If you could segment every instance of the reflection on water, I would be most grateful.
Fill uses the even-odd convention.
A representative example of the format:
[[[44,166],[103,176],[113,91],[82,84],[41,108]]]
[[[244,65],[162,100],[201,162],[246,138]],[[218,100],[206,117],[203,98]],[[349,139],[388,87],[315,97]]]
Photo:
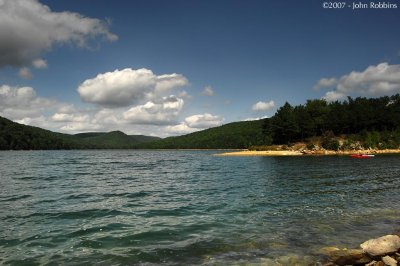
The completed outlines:
[[[352,247],[369,238],[389,233],[400,227],[400,156],[384,155],[368,160],[356,160],[346,156],[302,157],[214,157],[212,151],[158,151],[100,150],[96,151],[48,151],[0,152],[1,173],[0,184],[0,263],[26,264],[152,264],[236,264],[259,263],[269,265],[291,263],[295,260],[306,263],[320,259],[315,251],[322,247],[334,245]]]

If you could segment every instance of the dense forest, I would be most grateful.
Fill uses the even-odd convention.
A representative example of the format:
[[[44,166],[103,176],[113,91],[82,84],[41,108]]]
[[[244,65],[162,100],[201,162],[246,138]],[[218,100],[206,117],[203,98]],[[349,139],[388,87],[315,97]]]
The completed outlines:
[[[297,142],[305,142],[310,150],[317,143],[323,148],[333,150],[370,148],[383,149],[400,147],[400,94],[388,97],[372,98],[354,98],[349,97],[344,101],[328,102],[320,99],[308,100],[305,104],[295,106],[285,103],[271,118],[260,120],[236,122],[177,137],[170,137],[163,139],[144,136],[130,136],[118,131],[106,133],[86,133],[71,135],[51,132],[40,128],[22,125],[0,117],[0,149],[5,150],[12,149],[16,150],[25,149],[115,149],[119,148],[170,149],[220,149],[261,147],[276,144],[292,145]]]
[[[400,94],[389,97],[371,98],[358,97],[354,99],[349,97],[344,101],[327,102],[324,100],[308,100],[304,105],[292,106],[286,102],[282,107],[278,109],[274,116],[264,121],[263,130],[267,141],[266,144],[289,144],[294,142],[301,141],[315,137],[321,137],[323,143],[325,148],[334,150],[339,148],[346,149],[352,148],[356,144],[365,148],[398,148],[400,144]],[[339,144],[338,136],[344,137],[345,141]]]

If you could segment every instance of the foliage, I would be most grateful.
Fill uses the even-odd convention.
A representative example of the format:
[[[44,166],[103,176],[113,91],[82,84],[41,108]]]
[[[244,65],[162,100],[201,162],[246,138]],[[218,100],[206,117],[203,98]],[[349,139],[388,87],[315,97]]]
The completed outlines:
[[[340,144],[338,140],[335,137],[332,131],[328,131],[324,133],[322,137],[321,145],[324,149],[331,150],[335,150],[335,151],[339,150]]]
[[[322,146],[328,149],[349,148],[360,146],[368,148],[398,148],[400,144],[400,95],[398,94],[390,97],[370,98],[359,97],[354,99],[350,97],[344,101],[327,102],[321,99],[313,100],[308,100],[305,105],[300,105],[293,107],[287,103],[278,110],[275,115],[265,122],[263,131],[268,137],[272,138],[272,143],[277,144],[288,144],[291,142],[300,141],[312,137],[322,137]],[[355,140],[349,140],[344,142],[341,147],[339,141],[333,136],[339,136],[341,135],[354,136]],[[323,137],[324,132],[330,132],[330,137],[327,136]]]

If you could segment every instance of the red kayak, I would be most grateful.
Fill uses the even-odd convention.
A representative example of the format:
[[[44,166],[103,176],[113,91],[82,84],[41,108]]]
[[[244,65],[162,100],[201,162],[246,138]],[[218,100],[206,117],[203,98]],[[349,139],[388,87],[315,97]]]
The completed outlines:
[[[351,154],[353,155],[349,155],[353,158],[371,158],[375,156],[376,155],[370,154]]]

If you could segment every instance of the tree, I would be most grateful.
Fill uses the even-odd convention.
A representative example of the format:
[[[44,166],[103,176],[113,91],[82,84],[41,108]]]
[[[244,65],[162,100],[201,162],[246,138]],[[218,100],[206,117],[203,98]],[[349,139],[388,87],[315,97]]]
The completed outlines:
[[[293,107],[287,102],[280,108],[279,108],[275,115],[271,119],[271,127],[272,135],[274,142],[282,144],[290,142],[298,139],[299,133],[299,129]]]

